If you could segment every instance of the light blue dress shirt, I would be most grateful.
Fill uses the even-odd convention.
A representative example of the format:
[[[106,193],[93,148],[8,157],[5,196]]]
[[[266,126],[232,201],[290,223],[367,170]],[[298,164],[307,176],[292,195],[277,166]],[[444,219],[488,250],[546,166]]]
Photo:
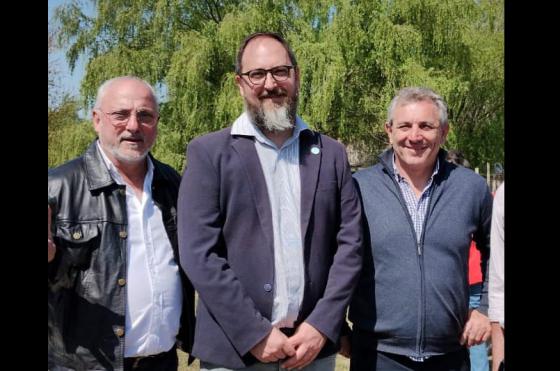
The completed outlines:
[[[292,136],[279,148],[258,129],[250,120],[247,114],[243,113],[233,124],[231,134],[251,136],[255,137],[255,146],[265,178],[272,214],[274,241],[274,252],[275,272],[273,308],[271,322],[276,328],[293,327],[298,316],[304,293],[305,279],[302,236],[301,235],[301,193],[299,155],[299,134],[308,128],[301,118],[297,117]]]

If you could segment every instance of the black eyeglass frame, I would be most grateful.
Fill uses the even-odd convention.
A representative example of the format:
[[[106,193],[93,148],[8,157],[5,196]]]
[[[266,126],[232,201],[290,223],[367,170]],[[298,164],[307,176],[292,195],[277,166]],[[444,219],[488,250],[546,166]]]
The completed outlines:
[[[290,76],[290,70],[295,69],[295,66],[291,65],[282,65],[267,69],[262,69],[262,68],[250,70],[246,72],[237,74],[241,77],[246,76],[253,85],[262,85],[265,83],[269,73],[270,73],[273,79],[277,82],[282,82],[287,80]],[[250,76],[251,73],[258,72],[256,71],[265,73],[262,82],[254,83]],[[285,78],[278,79],[273,72],[279,68],[288,68],[288,73]]]

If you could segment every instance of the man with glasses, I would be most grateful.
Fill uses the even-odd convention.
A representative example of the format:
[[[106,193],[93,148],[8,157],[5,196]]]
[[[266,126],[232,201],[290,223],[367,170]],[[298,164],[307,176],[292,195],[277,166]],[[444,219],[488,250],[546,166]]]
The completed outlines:
[[[296,115],[300,76],[295,56],[284,39],[275,33],[258,33],[246,37],[237,55],[236,81],[246,109],[229,128],[194,139],[187,148],[187,165],[181,184],[178,209],[179,242],[181,263],[199,294],[199,298],[193,355],[201,359],[201,370],[277,370],[281,367],[320,371],[334,370],[340,330],[345,317],[345,311],[361,267],[361,212],[344,147],[336,141],[309,129],[303,120]]]
[[[147,370],[176,371],[178,366],[176,343],[185,351],[190,352],[194,330],[194,290],[178,263],[176,208],[180,177],[176,171],[152,157],[149,152],[156,139],[159,114],[155,94],[151,86],[137,77],[125,76],[108,80],[100,86],[93,112],[93,124],[98,136],[82,156],[48,171],[48,366],[50,370]]]

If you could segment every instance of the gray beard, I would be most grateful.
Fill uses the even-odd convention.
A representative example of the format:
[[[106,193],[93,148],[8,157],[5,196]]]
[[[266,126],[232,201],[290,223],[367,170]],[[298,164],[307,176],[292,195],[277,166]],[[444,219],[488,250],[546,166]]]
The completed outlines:
[[[291,129],[295,126],[295,108],[290,103],[268,110],[263,109],[262,106],[255,109],[249,106],[245,100],[245,110],[251,119],[259,129],[271,132],[280,132]]]

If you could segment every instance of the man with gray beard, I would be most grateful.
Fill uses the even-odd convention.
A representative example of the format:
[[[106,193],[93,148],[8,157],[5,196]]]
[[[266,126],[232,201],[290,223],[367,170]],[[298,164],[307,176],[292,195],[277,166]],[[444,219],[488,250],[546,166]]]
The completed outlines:
[[[246,109],[230,127],[195,139],[187,147],[187,164],[179,190],[178,213],[179,252],[181,263],[199,294],[197,321],[193,354],[201,360],[201,370],[242,370],[261,371],[296,368],[311,371],[334,370],[336,353],[347,306],[361,268],[361,212],[344,146],[335,140],[310,130],[303,120],[296,115],[300,76],[295,56],[284,39],[276,33],[255,33],[244,39],[237,56],[236,81]]]

